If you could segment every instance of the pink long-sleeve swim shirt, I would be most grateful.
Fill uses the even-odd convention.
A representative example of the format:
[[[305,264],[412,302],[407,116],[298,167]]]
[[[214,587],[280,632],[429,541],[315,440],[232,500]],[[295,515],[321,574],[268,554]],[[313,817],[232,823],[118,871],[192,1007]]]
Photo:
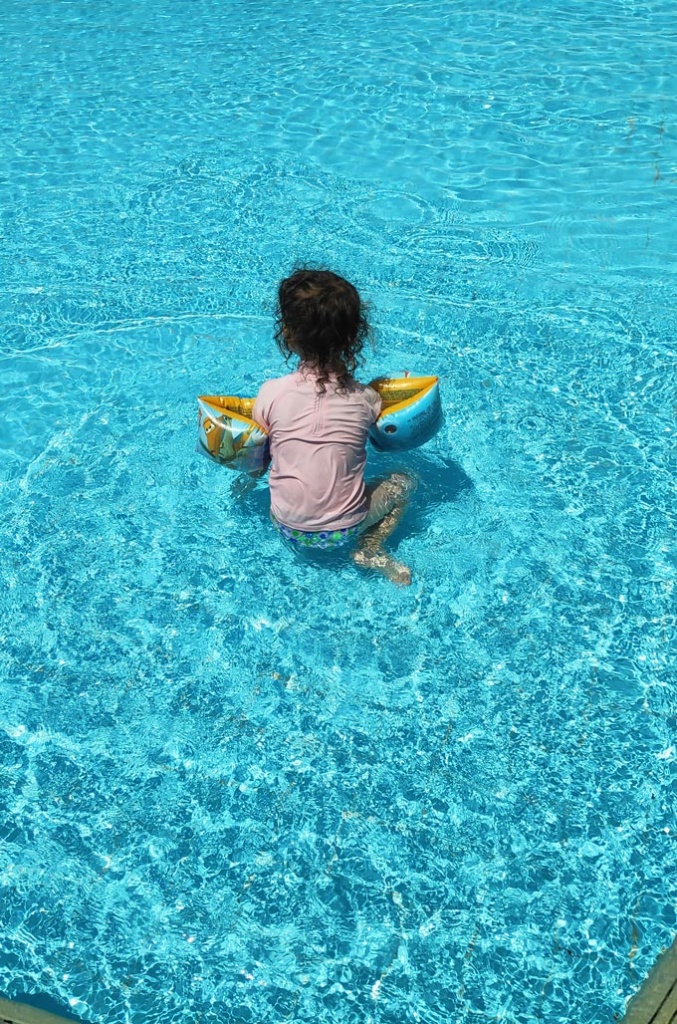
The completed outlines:
[[[272,514],[281,523],[293,529],[319,531],[345,528],[356,525],[365,517],[368,505],[364,476],[368,430],[381,412],[381,398],[373,389],[354,381],[346,391],[338,390],[335,375],[325,383],[325,393],[318,392],[317,369],[302,363],[296,372],[265,382],[261,387],[253,408],[253,419],[269,433],[272,462],[269,481]]]

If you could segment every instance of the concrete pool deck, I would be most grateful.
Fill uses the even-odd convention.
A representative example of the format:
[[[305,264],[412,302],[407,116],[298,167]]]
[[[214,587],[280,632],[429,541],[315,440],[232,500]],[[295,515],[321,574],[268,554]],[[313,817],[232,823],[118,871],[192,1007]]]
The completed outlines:
[[[639,990],[629,1001],[622,1024],[675,1024],[677,1020],[677,938],[671,947],[662,953]]]
[[[73,1017],[65,1017],[22,1003],[0,998],[0,1024],[72,1024]]]

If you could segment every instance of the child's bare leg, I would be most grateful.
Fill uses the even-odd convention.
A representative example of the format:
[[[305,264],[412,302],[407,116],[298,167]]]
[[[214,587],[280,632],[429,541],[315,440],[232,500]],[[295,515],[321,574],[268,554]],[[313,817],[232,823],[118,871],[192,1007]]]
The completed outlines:
[[[352,557],[355,563],[365,568],[377,571],[393,582],[405,586],[411,584],[411,572],[407,566],[393,558],[383,547],[383,543],[394,531],[406,509],[407,500],[415,488],[415,481],[403,474],[393,474],[390,478],[377,486],[373,493],[367,520],[374,519],[374,524],[366,529]]]
[[[358,548],[352,554],[353,561],[361,567],[379,572],[392,582],[400,585],[407,586],[411,584],[411,572],[408,566],[397,560],[382,547],[383,539],[391,533],[401,516],[401,512],[398,514],[392,513],[377,526],[365,533]]]

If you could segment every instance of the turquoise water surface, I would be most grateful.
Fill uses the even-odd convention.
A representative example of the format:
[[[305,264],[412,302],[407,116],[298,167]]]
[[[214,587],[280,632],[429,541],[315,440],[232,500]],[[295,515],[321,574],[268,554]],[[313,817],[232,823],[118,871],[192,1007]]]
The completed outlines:
[[[386,1023],[491,1021],[596,1024],[613,1020],[676,930],[675,491],[677,171],[677,34],[672,0],[556,0],[552,3],[352,0],[171,0],[5,0],[0,48],[0,278],[0,992],[105,1024]],[[446,426],[428,446],[396,458],[369,454],[372,476],[400,464],[419,474],[420,490],[394,541],[415,577],[408,590],[358,572],[347,559],[299,561],[268,527],[266,485],[238,497],[231,475],[194,454],[197,393],[254,394],[261,380],[285,371],[271,338],[274,287],[298,260],[325,264],[354,281],[371,304],[376,340],[361,375],[405,369],[441,376]]]

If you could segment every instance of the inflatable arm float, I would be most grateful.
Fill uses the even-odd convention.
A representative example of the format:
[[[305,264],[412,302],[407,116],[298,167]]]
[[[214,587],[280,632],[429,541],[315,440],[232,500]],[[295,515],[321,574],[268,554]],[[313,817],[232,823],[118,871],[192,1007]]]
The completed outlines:
[[[420,446],[430,439],[441,428],[443,417],[437,376],[414,376],[404,375],[378,378],[369,384],[382,398],[382,410],[380,416],[369,431],[369,438],[376,449],[382,451],[404,451]],[[255,399],[235,396],[199,396],[198,401],[198,450],[218,463],[232,469],[258,475],[265,472],[271,462],[267,432],[251,418]]]
[[[269,442],[267,432],[251,418],[254,399],[235,396],[199,396],[198,401],[198,450],[218,463],[232,469],[253,474],[264,473],[270,463]]]
[[[381,414],[369,431],[369,437],[374,447],[380,451],[403,451],[418,447],[426,442],[436,434],[442,425],[443,417],[437,376],[411,376],[406,373],[400,376],[378,378],[368,385],[378,392],[382,400]]]

